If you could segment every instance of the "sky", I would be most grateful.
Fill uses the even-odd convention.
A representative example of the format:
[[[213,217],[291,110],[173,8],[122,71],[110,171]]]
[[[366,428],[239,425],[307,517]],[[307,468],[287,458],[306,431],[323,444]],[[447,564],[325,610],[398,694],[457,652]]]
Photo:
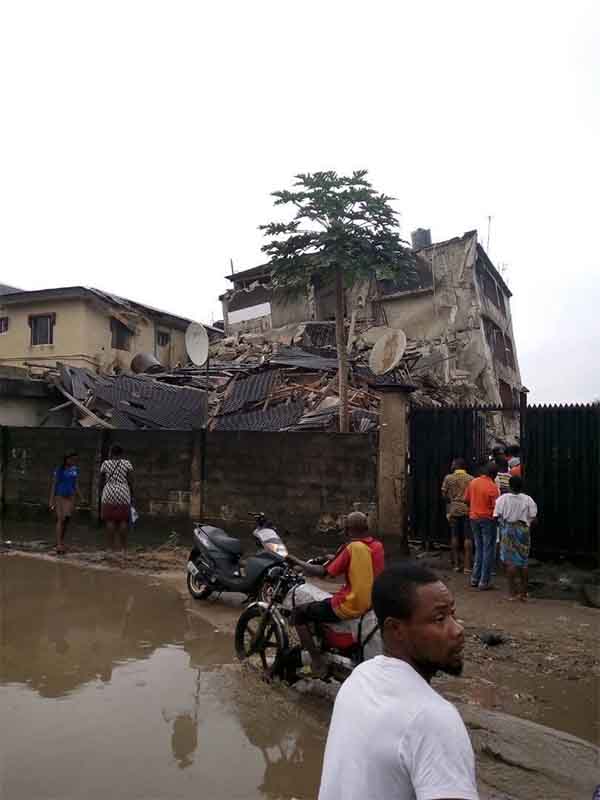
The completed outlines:
[[[330,169],[343,173],[365,167],[376,188],[394,197],[405,239],[415,227],[430,227],[435,242],[478,228],[488,250],[511,288],[517,353],[531,403],[585,402],[600,397],[600,270],[595,238],[600,180],[600,5],[595,0],[474,2],[463,0],[273,2],[269,0],[211,3],[145,0],[3,0],[0,11],[0,281],[28,289],[88,284],[206,323],[222,318],[218,297],[226,288],[231,258],[237,271],[262,263],[260,225],[273,219],[271,191],[288,187],[296,173]]]

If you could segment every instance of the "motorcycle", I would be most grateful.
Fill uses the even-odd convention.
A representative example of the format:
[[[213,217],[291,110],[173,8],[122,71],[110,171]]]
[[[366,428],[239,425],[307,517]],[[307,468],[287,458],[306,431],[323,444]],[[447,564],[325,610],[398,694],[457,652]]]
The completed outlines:
[[[307,584],[304,578],[292,567],[285,563],[272,569],[270,577],[273,586],[269,602],[259,600],[248,606],[240,616],[235,630],[235,646],[238,659],[259,669],[268,680],[277,677],[291,684],[311,675],[306,671],[311,658],[301,650],[300,644],[290,644],[296,637],[293,625],[293,615],[296,607],[305,603],[322,600],[330,595],[311,584]],[[313,631],[327,666],[327,676],[343,682],[358,664],[382,652],[382,641],[374,613],[370,611],[361,618],[332,624],[313,625]]]
[[[252,534],[260,546],[260,551],[242,561],[242,546],[239,539],[229,536],[223,529],[197,523],[193,531],[193,545],[187,563],[187,587],[194,599],[206,599],[214,593],[232,592],[245,594],[249,600],[261,599],[268,603],[272,595],[273,582],[270,578],[271,570],[282,563],[288,552],[277,532],[270,524],[264,514],[255,515],[255,527]]]

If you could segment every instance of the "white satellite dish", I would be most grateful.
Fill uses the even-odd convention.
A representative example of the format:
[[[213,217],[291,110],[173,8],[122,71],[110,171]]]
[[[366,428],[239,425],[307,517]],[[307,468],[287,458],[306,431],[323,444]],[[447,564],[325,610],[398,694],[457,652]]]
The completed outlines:
[[[205,365],[207,361],[209,353],[209,340],[208,335],[204,327],[198,323],[192,322],[188,327],[185,334],[185,343],[188,356],[194,365],[200,367]]]
[[[398,367],[403,357],[406,347],[407,342],[405,333],[401,330],[390,330],[390,332],[381,337],[374,346],[371,352],[369,360],[369,365],[372,372],[377,375],[385,375]]]

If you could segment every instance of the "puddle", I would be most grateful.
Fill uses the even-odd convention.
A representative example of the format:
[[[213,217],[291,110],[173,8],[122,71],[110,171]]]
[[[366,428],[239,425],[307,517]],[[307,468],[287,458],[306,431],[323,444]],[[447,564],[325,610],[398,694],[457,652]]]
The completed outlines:
[[[50,798],[194,798],[254,800],[258,798],[312,798],[317,794],[326,729],[321,712],[305,708],[246,673],[233,660],[231,635],[217,631],[211,623],[188,611],[187,603],[176,590],[142,577],[79,568],[71,565],[14,556],[0,559],[0,702],[2,709],[0,795],[15,800]]]

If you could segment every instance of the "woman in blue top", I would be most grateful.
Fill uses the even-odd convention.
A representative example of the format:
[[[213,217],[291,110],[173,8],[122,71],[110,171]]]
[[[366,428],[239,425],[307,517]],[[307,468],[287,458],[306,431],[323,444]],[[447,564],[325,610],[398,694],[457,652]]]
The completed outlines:
[[[58,554],[65,554],[64,537],[75,506],[75,495],[79,493],[78,487],[79,469],[77,465],[77,453],[70,452],[65,455],[62,465],[54,471],[49,504],[51,510],[55,510],[57,518],[56,531],[57,544],[56,549]]]

